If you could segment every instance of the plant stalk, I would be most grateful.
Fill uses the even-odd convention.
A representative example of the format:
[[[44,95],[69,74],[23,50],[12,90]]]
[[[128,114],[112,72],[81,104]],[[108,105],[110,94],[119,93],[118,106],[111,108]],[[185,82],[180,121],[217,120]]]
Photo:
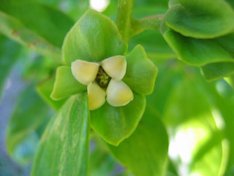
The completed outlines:
[[[131,22],[132,11],[133,3],[134,0],[118,0],[117,18],[117,20],[116,22],[120,32],[122,36],[124,41],[127,43],[128,43],[129,37],[130,36]]]

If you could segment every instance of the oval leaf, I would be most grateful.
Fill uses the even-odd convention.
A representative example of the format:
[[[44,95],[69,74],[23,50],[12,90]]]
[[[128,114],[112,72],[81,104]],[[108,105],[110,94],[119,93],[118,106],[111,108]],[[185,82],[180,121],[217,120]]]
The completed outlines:
[[[67,176],[83,176],[87,175],[87,171],[88,145],[88,137],[89,125],[88,121],[89,115],[87,100],[87,96],[83,94],[83,95],[74,96],[69,99],[62,108],[57,117],[51,121],[46,130],[41,140],[40,146],[35,159],[33,167],[32,176],[50,176],[54,175]]]
[[[142,120],[133,134],[129,138],[122,142],[118,147],[110,146],[109,147],[116,158],[134,173],[135,176],[161,176],[165,175],[165,172],[167,164],[168,139],[168,137],[165,128],[161,121],[155,115],[151,113],[153,111],[146,111],[144,115]]]
[[[234,12],[229,4],[223,0],[214,0],[216,1],[210,0],[179,0],[179,4],[177,0],[176,5],[172,6],[168,11],[165,17],[166,24],[171,28],[185,36],[188,36],[196,38],[212,38],[220,36],[228,33],[234,30]]]
[[[80,59],[90,61],[99,61],[103,59],[107,58],[111,56],[123,54],[125,50],[125,46],[122,40],[118,30],[116,26],[110,19],[103,15],[97,12],[92,10],[88,10],[73,27],[69,32],[66,37],[63,46],[62,50],[63,58],[67,64],[69,64],[76,59]]]
[[[234,73],[234,63],[228,62],[223,62],[221,63],[216,63],[208,64],[202,67],[202,72],[207,80],[212,80],[219,79],[226,76],[233,75]]]
[[[174,31],[169,29],[168,29],[163,32],[163,36],[164,38],[177,55],[178,59],[180,59],[189,64],[199,66],[205,65],[210,63],[221,62],[234,62],[234,59],[233,59],[231,54],[220,45],[218,41],[214,40],[196,39],[188,37],[185,37]]]

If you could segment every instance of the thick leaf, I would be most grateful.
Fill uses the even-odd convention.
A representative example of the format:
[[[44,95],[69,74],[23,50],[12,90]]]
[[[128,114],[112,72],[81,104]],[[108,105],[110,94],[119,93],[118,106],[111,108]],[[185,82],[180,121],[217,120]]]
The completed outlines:
[[[139,122],[142,117],[145,107],[146,102],[144,97],[136,94],[134,94],[134,98],[128,105],[121,107],[113,107],[107,103],[106,103],[100,108],[91,112],[91,124],[93,129],[108,143],[116,146],[117,145],[125,139],[131,135],[136,128]]]
[[[115,147],[113,146],[109,146],[111,150],[115,157],[129,169],[133,172],[135,176],[161,176],[165,175],[167,163],[168,137],[164,126],[160,120],[150,111],[145,113],[142,120],[133,134],[129,138],[122,142],[119,146]]]
[[[25,27],[31,31],[36,33],[47,41],[53,45],[57,47],[61,47],[66,33],[67,33],[70,27],[72,26],[73,22],[71,19],[61,12],[48,6],[37,3],[35,1],[23,0],[19,1],[17,0],[1,0],[0,12],[1,11],[15,18],[21,22]]]
[[[8,40],[0,35],[0,76],[0,98],[4,87],[4,84],[11,69],[15,63],[17,59],[17,57],[21,48],[15,43],[9,40]],[[14,52],[11,51],[14,50]]]
[[[123,81],[127,83],[131,88],[134,91],[140,94],[146,95],[152,93],[154,87],[157,74],[157,68],[153,63],[151,60],[149,60],[147,56],[143,47],[139,45],[137,45],[126,58],[127,60],[127,71],[123,79]]]
[[[89,61],[99,61],[106,58],[111,56],[123,54],[125,50],[125,46],[122,40],[118,30],[116,26],[110,19],[103,15],[97,12],[92,10],[88,10],[78,21],[69,32],[66,37],[63,46],[62,55],[63,53],[63,58],[68,65],[73,61],[77,59],[81,59]]]
[[[71,67],[67,66],[61,66],[57,68],[55,81],[52,93],[51,94],[51,98],[55,100],[59,100],[70,96],[74,94],[79,93],[85,90],[86,87],[78,82],[74,77],[72,74],[71,69]]]
[[[0,32],[2,33],[8,37],[28,47],[29,48],[34,50],[42,54],[47,55],[54,58],[59,59],[61,58],[60,52],[59,48],[54,46],[48,42],[43,38],[36,33],[35,33],[27,28],[19,21],[15,18],[4,13],[3,14],[0,10]]]
[[[38,96],[31,85],[22,92],[17,101],[16,106],[14,110],[8,125],[7,131],[6,142],[8,152],[12,155],[13,158],[20,162],[27,162],[27,158],[30,159],[32,158],[28,157],[30,151],[33,155],[35,152],[35,146],[33,141],[38,141],[38,136],[36,136],[35,132],[47,119],[50,114],[48,108],[39,96]],[[34,146],[34,148],[29,148],[30,144]],[[28,147],[24,151],[20,149]]]
[[[234,73],[234,63],[232,62],[223,62],[221,63],[216,63],[208,64],[202,67],[202,72],[207,80],[212,80],[219,79],[226,76],[233,75]]]
[[[166,24],[171,28],[176,31],[182,34],[182,35],[197,38],[212,38],[220,36],[228,33],[234,31],[234,12],[230,5],[223,0],[214,0],[216,1],[210,0],[180,0],[176,4],[169,9],[165,17]]]
[[[200,66],[205,65],[210,63],[221,62],[234,62],[234,60],[232,56],[228,51],[224,49],[218,41],[214,40],[208,40],[196,39],[182,36],[182,35],[169,29],[168,29],[163,32],[163,36],[167,42],[174,51],[179,59],[180,59],[189,64]]]
[[[74,96],[69,99],[62,108],[57,117],[51,121],[46,130],[41,140],[40,146],[35,159],[33,167],[32,176],[50,176],[54,175],[67,176],[86,176],[87,174],[88,147],[89,117],[89,113],[88,109],[87,98],[85,94],[82,95]]]

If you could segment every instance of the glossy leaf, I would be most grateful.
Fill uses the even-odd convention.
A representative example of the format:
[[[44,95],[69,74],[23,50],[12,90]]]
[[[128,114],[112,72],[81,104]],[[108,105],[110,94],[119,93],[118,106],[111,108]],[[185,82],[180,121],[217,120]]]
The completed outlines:
[[[234,59],[233,59],[231,54],[220,45],[218,41],[214,40],[208,40],[196,39],[182,36],[182,35],[169,29],[168,29],[163,32],[163,36],[167,42],[176,54],[179,60],[180,59],[189,64],[200,66],[211,63],[220,62],[234,62]]]
[[[42,138],[33,166],[32,176],[49,176],[53,175],[70,176],[76,176],[78,175],[83,176],[87,175],[88,146],[89,120],[89,113],[88,109],[87,98],[85,94],[82,95],[72,96],[65,104],[55,119],[52,119],[45,132]]]
[[[59,100],[65,98],[66,98],[74,94],[79,93],[85,90],[86,88],[85,86],[81,84],[76,80],[72,74],[71,69],[71,67],[65,66],[62,66],[58,67],[56,72],[56,76],[52,93],[51,94],[51,98],[55,100]]]
[[[216,63],[208,64],[202,67],[202,72],[207,80],[212,80],[219,79],[226,76],[233,75],[234,73],[234,63],[232,62],[222,62],[220,63]]]
[[[127,60],[127,71],[124,77],[123,81],[127,83],[130,86],[132,90],[140,94],[146,95],[152,93],[154,86],[157,74],[157,69],[155,65],[148,58],[143,47],[139,45],[138,45],[128,54],[126,58]]]
[[[21,23],[29,30],[36,33],[47,41],[54,46],[59,47],[61,47],[65,35],[68,31],[71,26],[72,26],[73,22],[70,18],[61,12],[55,9],[45,5],[43,5],[34,1],[22,0],[21,1],[15,0],[1,0],[1,2],[0,11],[1,11],[13,17]],[[15,31],[15,33],[20,32],[21,32],[20,29],[19,31]]]
[[[17,57],[21,48],[15,43],[11,41],[6,39],[5,37],[1,36],[0,37],[0,76],[0,99],[4,86],[5,82],[9,73],[11,69],[15,63],[18,57]],[[14,50],[14,52],[11,51]]]
[[[12,115],[8,125],[7,132],[6,141],[7,149],[11,156],[20,162],[27,162],[32,158],[28,156],[31,152],[30,156],[31,155],[35,154],[35,149],[34,142],[36,146],[38,144],[33,141],[38,142],[38,137],[35,133],[38,128],[47,120],[50,114],[49,109],[40,97],[36,93],[30,85],[22,92],[18,99]],[[24,151],[20,151],[22,147],[26,149]],[[34,148],[30,148],[30,144],[34,146]],[[31,141],[31,142],[27,144],[27,141]]]
[[[122,55],[125,50],[125,46],[122,40],[118,30],[116,26],[110,19],[103,15],[97,12],[92,10],[88,10],[77,22],[69,32],[66,37],[64,42],[62,51],[63,53],[63,57],[64,61],[68,64],[77,59],[81,59],[84,60],[97,62],[114,55]]]
[[[135,176],[141,176],[145,175],[150,176],[161,176],[165,175],[166,168],[167,164],[167,159],[168,139],[165,127],[159,119],[150,111],[148,112],[146,111],[142,119],[134,133],[130,137],[124,141],[117,147],[109,146],[114,156],[125,166],[134,173]]]
[[[181,34],[187,36],[197,38],[212,38],[224,35],[234,30],[234,11],[228,3],[223,0],[215,0],[217,1],[209,0],[180,0],[169,9],[165,17],[166,24],[171,28]]]
[[[107,103],[106,103],[100,108],[91,112],[91,124],[93,129],[108,143],[116,146],[125,139],[131,135],[136,128],[139,122],[142,117],[145,107],[146,102],[144,97],[139,95],[135,94],[133,99],[128,105],[121,107],[113,107]]]

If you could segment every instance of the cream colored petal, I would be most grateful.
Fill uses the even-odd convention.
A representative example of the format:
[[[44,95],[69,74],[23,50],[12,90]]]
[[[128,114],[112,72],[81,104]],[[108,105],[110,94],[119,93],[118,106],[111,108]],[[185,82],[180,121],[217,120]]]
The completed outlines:
[[[87,85],[93,81],[95,80],[99,67],[99,64],[97,63],[89,62],[81,60],[74,60],[76,61],[72,62],[71,67],[72,73],[76,80],[77,80],[82,84]]]
[[[126,60],[124,56],[120,56],[121,55],[117,56],[114,56],[106,59],[102,61],[101,66],[102,64],[102,67],[109,76],[117,80],[121,80],[124,76],[126,72],[127,64]]]
[[[107,101],[110,105],[115,106],[123,106],[127,104],[131,101],[132,101],[134,97],[132,92],[130,88],[124,82],[120,81],[119,81],[112,79],[109,84],[107,88],[106,95],[107,93]]]
[[[106,93],[102,88],[97,85],[99,84],[94,83],[90,83],[87,88],[88,96],[88,100],[89,110],[94,110],[100,107],[105,103],[105,99]]]

